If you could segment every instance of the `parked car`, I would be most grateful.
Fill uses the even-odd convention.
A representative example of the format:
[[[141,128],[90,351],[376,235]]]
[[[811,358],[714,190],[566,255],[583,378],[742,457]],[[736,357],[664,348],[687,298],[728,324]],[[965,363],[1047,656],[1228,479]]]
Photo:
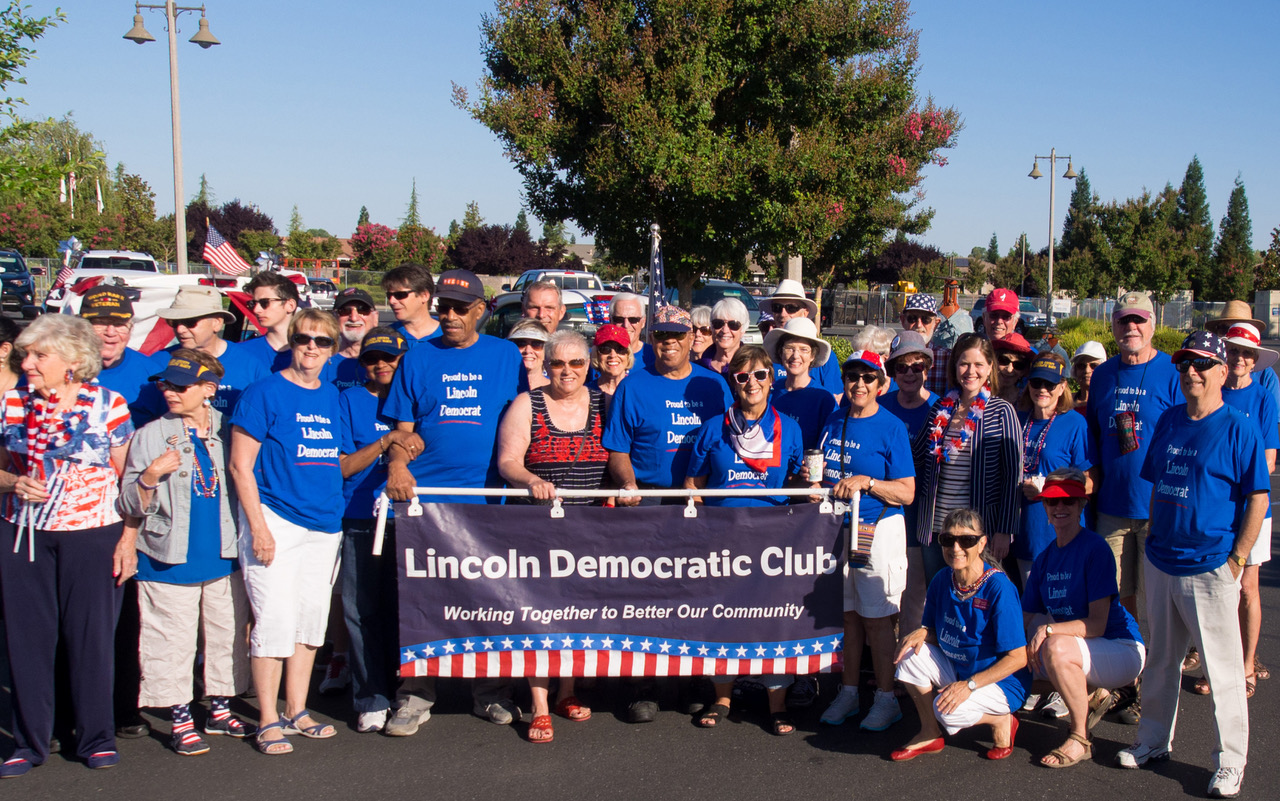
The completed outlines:
[[[332,309],[338,290],[336,286],[332,281],[322,278],[308,278],[308,288],[312,305],[318,308]]]
[[[718,279],[707,279],[694,288],[692,306],[706,305],[713,306],[721,299],[730,297],[739,300],[747,307],[750,323],[749,328],[744,332],[742,343],[747,344],[762,345],[763,338],[758,329],[760,310],[755,297],[742,284]],[[668,286],[666,293],[668,303],[679,303],[678,289]]]
[[[38,315],[40,309],[34,304],[35,292],[34,281],[22,254],[16,250],[0,249],[0,310],[7,316],[31,319]]]
[[[498,337],[505,338],[511,329],[522,316],[521,293],[509,293],[496,298],[480,321],[479,328],[483,333]],[[566,308],[566,313],[562,324],[566,324],[589,338],[594,337],[597,326],[586,304],[596,302],[578,290],[563,290],[563,298]]]
[[[47,293],[43,306],[45,312],[59,312],[62,308],[68,287],[85,279],[96,278],[132,285],[137,279],[161,275],[158,265],[153,257],[148,254],[134,251],[104,250],[90,250],[83,254],[75,265],[70,277],[63,285],[54,287]]]
[[[502,289],[507,292],[521,293],[529,284],[541,281],[553,282],[563,290],[577,290],[590,297],[607,292],[597,274],[585,271],[563,270],[528,270],[521,274],[514,284],[504,284]]]

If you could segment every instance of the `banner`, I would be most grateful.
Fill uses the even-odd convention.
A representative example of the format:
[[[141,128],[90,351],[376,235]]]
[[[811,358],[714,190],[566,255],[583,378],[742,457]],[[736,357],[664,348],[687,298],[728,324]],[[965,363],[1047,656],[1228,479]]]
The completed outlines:
[[[839,515],[820,512],[818,504],[746,508],[698,507],[696,518],[686,518],[684,506],[623,508],[565,507],[563,518],[552,518],[547,506],[428,503],[421,516],[409,517],[407,504],[395,504],[402,676],[653,676],[803,674],[830,671],[839,664],[843,627],[843,570],[846,554]]]

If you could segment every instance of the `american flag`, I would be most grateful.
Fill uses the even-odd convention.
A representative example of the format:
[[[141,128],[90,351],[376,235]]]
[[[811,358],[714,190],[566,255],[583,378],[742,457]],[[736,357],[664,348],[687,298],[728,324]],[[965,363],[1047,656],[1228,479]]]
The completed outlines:
[[[209,224],[202,258],[227,275],[239,275],[246,272],[250,269],[250,265],[240,257],[234,248],[213,226]]]
[[[69,258],[57,275],[52,288],[63,286],[69,282],[74,272],[74,268],[70,264]]]
[[[661,249],[661,237],[656,224],[651,227],[651,249],[647,315],[646,328],[652,330],[653,318],[658,307],[665,304],[665,285],[664,264]]]

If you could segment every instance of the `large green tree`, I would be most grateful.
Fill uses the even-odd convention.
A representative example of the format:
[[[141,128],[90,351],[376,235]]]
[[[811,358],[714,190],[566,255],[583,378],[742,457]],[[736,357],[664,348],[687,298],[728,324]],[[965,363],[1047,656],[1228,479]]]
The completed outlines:
[[[1228,202],[1228,208],[1220,223],[1218,237],[1213,250],[1213,269],[1211,279],[1205,282],[1205,299],[1223,301],[1233,299],[1247,299],[1253,288],[1253,269],[1258,257],[1252,246],[1252,228],[1245,189],[1241,176],[1236,177]]]
[[[1177,213],[1174,218],[1174,225],[1185,241],[1184,270],[1190,277],[1191,287],[1198,297],[1205,292],[1213,278],[1213,257],[1214,231],[1204,179],[1203,168],[1196,155],[1187,166],[1178,194]]]
[[[541,220],[572,220],[619,260],[640,266],[648,259],[650,223],[660,225],[667,268],[687,300],[697,274],[741,266],[749,252],[806,256],[809,270],[827,275],[883,247],[888,232],[921,233],[931,217],[913,193],[925,163],[945,163],[940,150],[952,146],[959,116],[915,95],[917,33],[909,27],[908,3],[898,0],[499,0],[495,13],[482,18],[486,72],[474,103],[460,87],[455,100],[498,135],[523,177],[528,205]]]
[[[1075,181],[1063,227],[1059,250],[1062,256],[1070,256],[1075,250],[1087,254],[1091,245],[1096,225],[1094,210],[1099,200],[1093,193],[1085,169],[1081,167]]]
[[[51,15],[33,16],[29,14],[30,7],[17,0],[0,0],[0,195],[21,195],[44,186],[51,186],[57,179],[57,165],[46,163],[34,163],[29,159],[17,157],[7,146],[11,140],[22,140],[32,123],[19,121],[17,107],[26,104],[23,98],[9,94],[13,86],[27,83],[20,72],[35,55],[34,43],[50,29],[65,21],[66,15],[58,8]]]

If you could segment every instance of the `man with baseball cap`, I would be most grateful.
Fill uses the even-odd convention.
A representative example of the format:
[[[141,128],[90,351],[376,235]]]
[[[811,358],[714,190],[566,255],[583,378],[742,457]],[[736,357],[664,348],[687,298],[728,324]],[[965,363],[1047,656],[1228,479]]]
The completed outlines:
[[[791,320],[799,317],[810,318],[820,332],[820,322],[817,318],[817,304],[808,298],[801,283],[793,279],[782,279],[773,293],[761,302],[762,309],[771,313],[776,327],[783,327]],[[835,360],[829,359],[821,365],[815,363],[810,369],[811,377],[838,400],[842,397],[843,383],[840,377],[840,368]],[[787,378],[785,368],[778,364],[774,364],[774,380],[781,380]]]
[[[989,293],[986,299],[982,315],[985,336],[992,341],[1001,340],[1016,332],[1020,317],[1019,296],[1010,289],[996,288]]]
[[[335,298],[333,313],[338,318],[340,334],[340,349],[334,360],[333,383],[341,391],[356,386],[363,386],[367,379],[366,372],[359,360],[365,335],[378,325],[378,311],[374,301],[367,291],[358,287],[347,287],[340,291]]]
[[[655,311],[651,334],[655,358],[653,365],[634,368],[617,388],[601,443],[609,452],[609,472],[617,487],[627,489],[667,489],[683,487],[693,446],[703,422],[723,414],[733,404],[726,382],[720,375],[689,361],[693,330],[689,312],[675,305],[663,305]],[[634,723],[653,721],[658,711],[653,683],[645,681],[635,688],[636,697],[629,707],[629,720]],[[654,504],[657,499],[631,499],[619,499],[619,505]]]
[[[383,415],[397,422],[397,430],[418,433],[424,444],[420,455],[400,446],[389,450],[387,494],[396,501],[410,500],[415,486],[467,488],[505,486],[496,468],[496,444],[500,419],[515,395],[526,388],[521,352],[509,341],[479,333],[476,327],[485,310],[484,287],[477,275],[467,270],[444,271],[435,287],[440,331],[407,350],[401,361],[383,407]],[[434,682],[427,679],[412,679],[402,684],[393,715],[384,729],[391,736],[412,735],[429,716],[434,699]],[[519,710],[507,695],[510,681],[478,680],[474,687],[475,713],[497,724],[508,724],[519,717]],[[443,495],[424,498],[430,503],[480,503],[500,501],[469,496]]]
[[[915,332],[928,344],[932,359],[925,382],[925,388],[930,392],[940,396],[945,395],[947,388],[947,367],[950,359],[951,349],[932,341],[942,319],[940,313],[937,299],[928,293],[918,292],[907,296],[900,314],[900,323],[903,330]]]
[[[1181,665],[1188,643],[1197,644],[1212,691],[1217,744],[1215,772],[1207,790],[1211,797],[1235,797],[1240,791],[1247,756],[1248,720],[1242,647],[1237,616],[1240,589],[1238,582],[1265,515],[1270,482],[1263,445],[1255,424],[1223,401],[1222,390],[1227,374],[1225,343],[1213,333],[1198,331],[1187,337],[1173,358],[1186,402],[1165,411],[1154,428],[1140,474],[1153,486],[1150,501],[1151,527],[1146,542],[1146,607],[1150,649],[1144,673],[1144,713],[1134,745],[1116,754],[1120,767],[1133,768],[1170,757],[1180,690]]]

